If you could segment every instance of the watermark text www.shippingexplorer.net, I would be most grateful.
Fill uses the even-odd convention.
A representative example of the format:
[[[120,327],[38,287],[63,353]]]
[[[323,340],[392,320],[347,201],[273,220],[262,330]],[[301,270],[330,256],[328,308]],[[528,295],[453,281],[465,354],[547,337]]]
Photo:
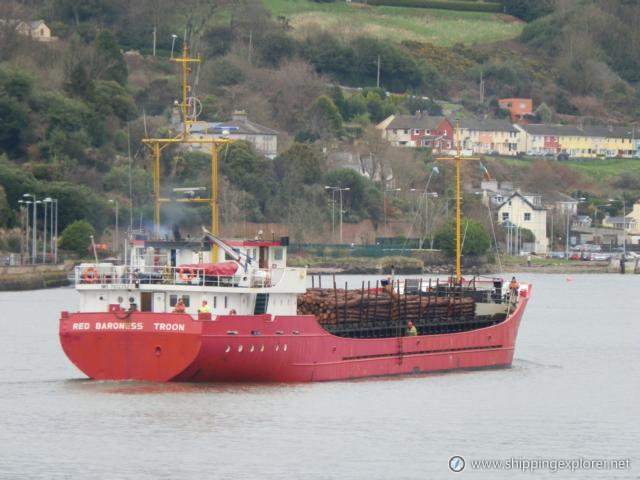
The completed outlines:
[[[627,470],[631,468],[631,464],[630,459],[594,459],[582,458],[567,459],[533,458],[512,457],[507,459],[472,459],[466,460],[461,457],[457,456],[451,458],[449,462],[450,469],[455,472],[460,472],[466,467],[470,469],[479,470],[519,470],[525,472],[532,471],[545,470],[551,472],[555,472],[563,470],[575,471],[580,470]]]

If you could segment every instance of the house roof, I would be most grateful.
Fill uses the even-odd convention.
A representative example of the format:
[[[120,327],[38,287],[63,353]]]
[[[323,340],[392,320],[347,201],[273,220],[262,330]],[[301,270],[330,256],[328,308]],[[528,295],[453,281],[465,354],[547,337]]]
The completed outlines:
[[[528,200],[524,195],[517,191],[513,193],[502,202],[498,207],[499,210],[501,208],[506,204],[513,198],[517,196],[519,197],[528,205],[534,210],[537,210],[542,211],[546,210],[544,207],[535,205]]]
[[[482,120],[470,118],[460,119],[460,127],[464,129],[488,132],[503,131],[517,133],[518,131],[509,120],[503,119],[482,119]]]
[[[556,136],[592,137],[613,138],[638,138],[640,135],[640,130],[636,131],[631,127],[619,126],[582,126],[570,125],[548,124],[527,124],[519,127],[531,135]]]
[[[394,119],[388,124],[387,129],[426,129],[431,130],[436,128],[442,121],[446,117],[440,116],[432,116],[422,113],[418,113],[414,115],[396,115]]]
[[[606,217],[604,220],[608,223],[622,223],[629,224],[636,223],[635,219],[631,217],[621,217],[617,216],[619,217]]]
[[[196,122],[191,127],[191,133],[220,133],[224,130],[228,130],[231,135],[235,134],[258,135],[277,135],[278,131],[247,120],[232,120],[227,122]]]
[[[573,203],[577,204],[578,200],[570,196],[558,191],[554,191],[547,194],[545,194],[545,201],[553,203]]]

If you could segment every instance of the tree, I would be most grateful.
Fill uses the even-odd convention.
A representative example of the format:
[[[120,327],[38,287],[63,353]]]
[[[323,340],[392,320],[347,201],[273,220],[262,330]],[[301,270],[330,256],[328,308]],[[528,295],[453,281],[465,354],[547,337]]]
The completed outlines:
[[[11,209],[7,200],[4,188],[0,184],[0,228],[5,228],[12,227],[15,222],[15,214]]]
[[[341,136],[343,119],[338,109],[330,97],[322,95],[315,100],[307,114],[307,130],[319,138],[326,138],[331,136],[336,137]]]
[[[306,144],[294,143],[289,149],[277,156],[274,162],[275,172],[278,179],[284,183],[295,181],[306,184],[311,184],[316,183],[323,173],[325,166],[323,157],[317,149]]]
[[[62,233],[60,241],[60,247],[63,249],[72,251],[80,255],[86,254],[88,248],[91,244],[91,236],[95,235],[95,231],[92,225],[85,220],[77,220],[66,227]]]
[[[479,222],[469,219],[462,219],[461,234],[464,238],[463,243],[462,254],[474,256],[483,255],[490,248],[490,238],[484,226]],[[455,226],[454,222],[449,222],[436,233],[435,240],[435,244],[436,248],[443,250],[448,256],[455,256]]]
[[[553,0],[502,0],[504,11],[509,14],[528,22],[545,15],[547,15],[553,12]]]
[[[134,118],[137,114],[137,108],[134,100],[124,87],[118,83],[112,80],[100,80],[96,82],[91,99],[95,110],[104,116],[114,115],[121,120],[124,121]]]
[[[266,34],[259,44],[259,50],[262,61],[267,65],[273,67],[277,67],[284,59],[291,58],[295,52],[296,44],[294,40],[285,33],[279,30],[275,30]]]

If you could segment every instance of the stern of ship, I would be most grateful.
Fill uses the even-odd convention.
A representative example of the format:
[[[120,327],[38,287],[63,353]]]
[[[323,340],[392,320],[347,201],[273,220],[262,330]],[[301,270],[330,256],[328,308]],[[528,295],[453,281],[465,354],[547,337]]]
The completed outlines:
[[[69,359],[88,377],[99,380],[125,380],[168,381],[173,379],[190,366],[199,353],[201,346],[201,322],[193,320],[191,316],[186,314],[138,312],[119,311],[92,313],[74,313],[62,312],[60,320],[59,335],[62,348]]]

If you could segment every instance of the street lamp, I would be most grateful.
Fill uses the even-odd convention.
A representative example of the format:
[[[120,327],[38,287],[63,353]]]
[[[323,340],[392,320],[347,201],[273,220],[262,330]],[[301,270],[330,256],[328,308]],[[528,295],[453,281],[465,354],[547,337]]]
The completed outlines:
[[[416,220],[418,216],[420,208],[420,201],[421,197],[424,197],[424,237],[420,236],[419,249],[423,249],[424,240],[426,240],[427,235],[430,229],[429,223],[428,210],[428,198],[438,198],[438,193],[436,192],[421,191],[418,189],[413,188],[409,190],[412,192],[418,192],[419,194],[417,201],[417,205]]]
[[[53,200],[49,197],[42,200],[44,211],[44,216],[43,239],[43,252],[42,263],[46,263],[47,236],[47,220],[48,204]],[[51,218],[52,223],[53,218]]]
[[[325,189],[331,189],[332,193],[332,224],[332,232],[331,241],[334,242],[335,240],[335,194],[336,190],[329,186],[324,186]]]
[[[53,233],[51,240],[51,247],[53,254],[53,260],[54,264],[57,264],[58,254],[58,199],[53,198],[51,208],[52,206]]]
[[[53,262],[55,262],[54,235],[54,231],[57,238],[57,200],[50,197],[48,197],[43,200],[44,204],[50,204],[50,214],[49,237],[49,248],[50,256]],[[46,217],[47,205],[45,205],[45,219]],[[45,235],[45,246],[46,244],[46,233]],[[46,231],[46,224],[45,229]]]
[[[331,190],[334,192],[339,192],[340,202],[340,211],[339,220],[340,224],[339,235],[339,241],[341,245],[343,241],[343,228],[342,230],[343,222],[343,197],[342,192],[351,190],[349,187],[344,188],[325,185],[324,189]]]
[[[172,34],[172,41],[171,54],[171,58],[173,58],[174,52],[174,47],[177,36],[176,34]]]
[[[37,257],[36,248],[36,237],[37,215],[37,204],[40,201],[36,201],[36,194],[26,193],[22,195],[25,198],[32,198],[33,208],[33,212],[32,219],[33,217],[32,234],[32,264],[36,264],[36,255]]]
[[[24,253],[28,258],[29,252],[29,216],[30,218],[29,211],[29,206],[32,202],[31,201],[19,200],[18,203],[25,206],[26,217],[25,226],[25,244]],[[20,263],[24,263],[23,259]]]
[[[118,201],[110,198],[109,203],[115,203],[115,226],[114,249],[114,254],[115,252],[117,258],[119,258],[119,234],[118,211]]]
[[[392,192],[401,191],[401,188],[394,188],[392,189],[384,189],[383,192],[383,204],[384,224],[384,228],[385,234],[388,238],[387,217],[386,192]]]

